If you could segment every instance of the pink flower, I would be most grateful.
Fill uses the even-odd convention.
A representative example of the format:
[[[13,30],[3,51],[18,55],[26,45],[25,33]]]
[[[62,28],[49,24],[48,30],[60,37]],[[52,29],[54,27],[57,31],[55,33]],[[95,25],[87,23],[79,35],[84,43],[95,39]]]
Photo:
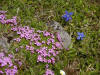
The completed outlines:
[[[0,20],[4,20],[5,19],[5,15],[1,14],[0,16]]]
[[[34,47],[30,46],[30,50],[33,51],[34,49]]]
[[[36,52],[39,52],[41,50],[37,49],[36,48]]]
[[[54,55],[52,56],[56,56],[56,53],[55,52],[51,53]]]
[[[52,56],[51,60],[54,65],[55,62],[55,58],[53,57]]]
[[[57,38],[59,42],[62,42],[61,37],[59,33],[56,33]]]
[[[49,69],[46,69],[46,71],[44,75],[54,75],[54,72]]]
[[[35,51],[31,51],[32,55],[34,52]]]
[[[37,63],[38,62],[40,62],[38,61],[43,62],[43,59],[41,55],[38,55]]]
[[[15,49],[17,53],[19,50],[18,48]]]
[[[36,31],[39,33],[40,33],[44,31],[38,30]]]
[[[30,41],[29,44],[32,45],[32,41]]]
[[[1,23],[4,24],[5,24],[5,20],[0,20]]]
[[[53,36],[52,32],[50,36],[52,36],[50,37],[54,39],[54,35]]]
[[[43,33],[44,36],[49,36],[51,34],[49,32],[45,31]]]
[[[5,22],[5,16],[6,15],[2,14],[0,16],[0,22],[3,24],[5,24],[6,20]]]
[[[40,42],[36,41],[34,44],[38,46],[41,46],[42,44]]]
[[[4,58],[4,53],[2,51],[0,54],[1,59],[3,56]]]
[[[15,16],[14,15],[13,19],[10,19],[6,20],[6,24],[10,24],[8,23],[15,25],[17,25],[17,20],[16,22],[17,17]]]
[[[15,57],[11,54],[7,55],[11,58]]]
[[[17,68],[14,64],[13,66],[12,60],[11,60],[13,56],[11,54],[7,55],[10,57],[6,57],[2,52],[1,54],[0,52],[1,56],[4,56],[2,57],[4,58],[0,57],[0,69],[1,69],[0,71],[0,75],[2,74],[11,75],[15,75],[17,72]],[[4,70],[2,72],[1,70],[4,69],[5,69],[5,73],[4,71],[3,73]]]
[[[56,58],[52,57],[51,60],[54,61],[55,59]]]
[[[9,67],[11,67],[13,65],[11,59],[7,57],[6,57],[2,60],[4,60],[6,64],[9,63]]]
[[[46,65],[46,69],[48,69],[49,65],[47,63]]]
[[[20,61],[18,63],[20,67],[22,64],[22,62]]]
[[[59,51],[56,51],[56,54],[59,54]]]
[[[51,41],[48,39],[47,41],[47,45],[50,45]]]
[[[18,42],[22,41],[21,40],[20,38],[15,38],[14,40]]]
[[[17,31],[17,27],[12,27],[11,30],[16,31]]]
[[[52,60],[48,59],[48,63],[51,63],[51,61]]]
[[[58,42],[56,42],[55,45],[57,48],[62,49],[62,45]]]
[[[22,38],[26,36],[23,34],[20,35],[21,39]]]
[[[0,11],[0,14],[4,14],[8,11]]]
[[[0,70],[0,74],[3,75],[4,73],[4,72]]]
[[[53,45],[52,44],[52,49],[56,49],[57,48]]]
[[[49,39],[53,44],[55,41],[55,40],[51,38]]]
[[[5,69],[6,75],[15,75],[17,72],[17,67],[14,67],[14,69]]]
[[[42,41],[42,44],[45,44],[45,41]]]
[[[48,53],[49,52],[50,53],[54,53],[54,50],[53,49],[49,49]]]
[[[20,46],[20,48],[24,48],[24,46]]]
[[[1,65],[0,66],[2,67],[7,65],[7,63],[2,59],[0,59],[0,63]]]
[[[47,52],[44,50],[43,50],[41,55],[45,57],[48,56]]]
[[[13,65],[11,59],[7,57],[3,57],[3,59],[0,59],[1,67],[6,66],[8,63],[10,68],[12,65]]]
[[[13,24],[16,25],[17,25],[17,16],[14,16],[13,19]]]
[[[47,55],[49,58],[51,56],[49,52]]]
[[[26,50],[29,50],[30,48],[30,46],[26,45]]]
[[[17,34],[21,34],[21,32],[19,31],[17,31]]]
[[[45,57],[43,60],[46,64],[47,60]]]

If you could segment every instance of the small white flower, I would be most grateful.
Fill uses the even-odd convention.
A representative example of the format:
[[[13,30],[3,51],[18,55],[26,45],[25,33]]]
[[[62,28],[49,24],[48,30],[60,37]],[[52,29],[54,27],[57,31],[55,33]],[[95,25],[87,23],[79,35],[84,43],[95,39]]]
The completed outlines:
[[[60,70],[60,74],[62,75],[66,75],[64,71],[62,70]]]

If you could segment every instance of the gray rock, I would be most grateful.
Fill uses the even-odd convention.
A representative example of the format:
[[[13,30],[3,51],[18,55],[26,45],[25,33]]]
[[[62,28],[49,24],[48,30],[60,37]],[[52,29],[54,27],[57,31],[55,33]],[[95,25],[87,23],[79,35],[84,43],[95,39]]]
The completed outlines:
[[[67,49],[71,42],[71,37],[67,32],[63,30],[59,30],[58,32],[61,38],[62,42],[64,48]]]
[[[63,44],[63,46],[66,50],[71,43],[71,37],[63,28],[59,23],[55,21],[51,21],[48,25],[48,26],[53,28],[54,31],[59,33]]]
[[[6,38],[2,36],[1,38],[0,36],[0,49],[5,50],[5,52],[7,52],[9,47],[9,44],[7,42],[7,38]]]
[[[48,23],[48,26],[52,27],[54,30],[63,30],[63,28],[59,23],[55,21],[52,21]]]

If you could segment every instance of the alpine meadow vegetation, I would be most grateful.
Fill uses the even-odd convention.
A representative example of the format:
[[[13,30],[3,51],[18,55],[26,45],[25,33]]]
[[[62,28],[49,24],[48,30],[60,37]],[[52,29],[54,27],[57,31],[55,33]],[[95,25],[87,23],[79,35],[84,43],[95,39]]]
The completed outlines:
[[[100,22],[100,4],[99,6],[100,1],[98,0],[0,0],[0,75],[99,75],[100,73]],[[50,28],[48,24],[52,24]]]

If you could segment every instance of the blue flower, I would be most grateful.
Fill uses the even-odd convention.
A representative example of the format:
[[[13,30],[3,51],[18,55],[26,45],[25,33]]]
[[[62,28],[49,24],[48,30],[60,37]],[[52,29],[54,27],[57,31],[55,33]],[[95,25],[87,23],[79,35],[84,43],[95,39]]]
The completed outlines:
[[[64,18],[66,22],[70,20],[69,19],[73,20],[72,19],[71,15],[73,15],[73,12],[68,13],[68,11],[65,11],[65,14],[61,17]]]
[[[77,33],[78,35],[77,40],[83,40],[83,39],[85,36],[83,32],[82,33],[78,32]]]

